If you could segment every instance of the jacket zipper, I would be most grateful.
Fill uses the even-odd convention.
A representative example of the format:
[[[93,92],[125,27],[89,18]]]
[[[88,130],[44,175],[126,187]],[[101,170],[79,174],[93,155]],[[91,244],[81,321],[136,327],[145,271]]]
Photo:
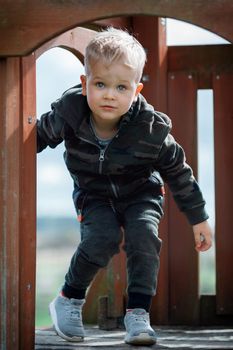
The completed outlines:
[[[105,158],[105,153],[106,149],[107,148],[103,149],[100,148],[99,163],[99,173],[102,174],[103,163]]]
[[[100,149],[100,153],[99,160],[100,164],[99,165],[99,173],[102,174],[102,171],[103,163],[105,159],[105,153],[109,145],[112,141],[111,141],[105,149]],[[113,183],[110,177],[111,176],[108,176],[112,190],[116,198],[118,198],[118,193],[116,185]]]
[[[117,189],[117,187],[112,181],[110,178],[109,176],[109,179],[113,193],[117,199],[119,197]]]
[[[86,142],[95,146],[100,150],[99,159],[99,174],[102,174],[103,163],[105,159],[105,153],[107,149],[113,140],[113,139],[118,137],[118,134],[116,134],[112,140],[110,142],[105,149],[103,149],[95,143],[87,139],[80,137],[80,139]],[[118,195],[117,187],[112,181],[109,176],[109,178],[110,184],[113,192],[116,198],[120,197]]]
[[[99,161],[100,162],[99,165],[99,172],[101,175],[102,171],[102,163],[103,165],[105,151],[106,149],[103,150],[99,145],[89,140],[82,137],[79,137],[81,140],[95,146],[96,147],[100,150]]]

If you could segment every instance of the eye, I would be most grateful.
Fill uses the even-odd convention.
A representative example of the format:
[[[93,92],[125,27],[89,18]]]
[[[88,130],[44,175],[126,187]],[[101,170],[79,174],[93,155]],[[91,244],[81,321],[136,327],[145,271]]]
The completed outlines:
[[[97,82],[96,85],[96,87],[100,89],[104,88],[104,86],[105,86],[103,82]]]
[[[118,91],[122,91],[121,92],[126,90],[126,86],[124,85],[118,85],[117,88]]]

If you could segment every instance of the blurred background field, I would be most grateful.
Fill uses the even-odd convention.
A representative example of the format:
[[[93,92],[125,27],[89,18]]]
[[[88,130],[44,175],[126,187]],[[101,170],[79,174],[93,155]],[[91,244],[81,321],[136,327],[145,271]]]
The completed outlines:
[[[79,227],[79,223],[75,218],[59,217],[39,217],[37,221],[37,282],[36,305],[36,326],[39,327],[49,326],[51,322],[48,310],[48,305],[60,290],[63,283],[65,274],[69,266],[70,260],[80,240]]]

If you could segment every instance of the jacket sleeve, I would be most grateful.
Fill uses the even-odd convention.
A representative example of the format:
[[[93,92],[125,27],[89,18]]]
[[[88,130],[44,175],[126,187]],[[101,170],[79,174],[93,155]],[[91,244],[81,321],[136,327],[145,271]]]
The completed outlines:
[[[163,179],[168,185],[179,208],[186,216],[191,225],[197,224],[208,219],[208,215],[205,210],[205,201],[199,186],[195,178],[194,178],[192,169],[186,162],[185,154],[181,146],[176,142],[171,134],[169,134],[164,141],[160,151],[156,168],[158,169]]]
[[[44,114],[43,114],[39,120],[37,120],[37,152],[40,152],[48,146],[52,148],[54,148],[63,141],[64,133],[64,129],[65,123],[64,119],[60,116],[58,111],[56,107],[57,104],[59,104],[59,101],[52,104],[52,109],[51,111]]]

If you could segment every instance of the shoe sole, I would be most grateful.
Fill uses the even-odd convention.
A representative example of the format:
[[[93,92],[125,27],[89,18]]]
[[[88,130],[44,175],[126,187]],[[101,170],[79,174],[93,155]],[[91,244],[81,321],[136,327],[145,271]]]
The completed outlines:
[[[55,308],[55,304],[54,301],[50,303],[49,308],[50,313],[53,323],[55,330],[59,336],[68,341],[73,342],[82,342],[84,341],[84,337],[82,336],[78,337],[80,336],[69,337],[62,332],[59,328],[58,325],[56,312]]]
[[[155,338],[151,336],[147,333],[141,333],[137,336],[131,336],[125,337],[125,343],[133,345],[151,345],[156,344],[156,338]]]

